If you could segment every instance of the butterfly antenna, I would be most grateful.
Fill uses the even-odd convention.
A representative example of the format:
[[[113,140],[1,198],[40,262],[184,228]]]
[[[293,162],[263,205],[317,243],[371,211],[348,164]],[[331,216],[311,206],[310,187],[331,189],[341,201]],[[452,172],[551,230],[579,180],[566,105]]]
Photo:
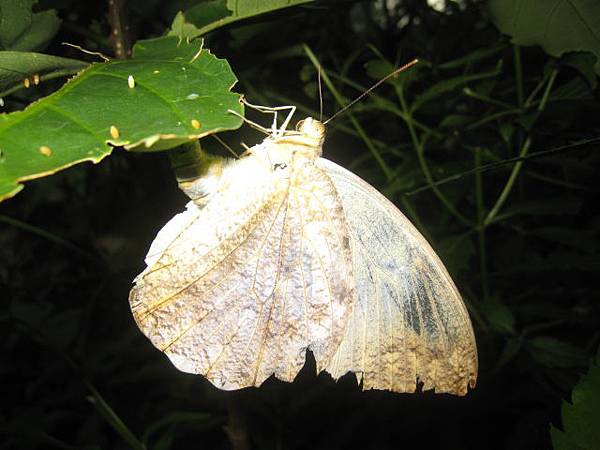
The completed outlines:
[[[418,63],[418,59],[414,59],[408,63],[396,69],[392,72],[377,82],[356,98],[337,112],[327,120],[323,123],[324,125],[330,122],[340,114],[348,109],[363,98],[380,85],[389,79],[395,76],[399,73]]]
[[[102,59],[106,62],[110,62],[110,58],[99,52],[96,52],[88,50],[78,45],[67,42],[63,42],[60,44],[74,48],[86,54],[96,56]]]
[[[318,66],[318,83],[319,103],[319,112],[320,110],[319,117],[319,121],[322,122],[323,120],[323,102],[322,87],[321,72],[321,68],[322,67]]]
[[[210,135],[218,142],[227,150],[233,155],[235,159],[239,159],[239,155],[222,139],[216,135],[214,134]]]

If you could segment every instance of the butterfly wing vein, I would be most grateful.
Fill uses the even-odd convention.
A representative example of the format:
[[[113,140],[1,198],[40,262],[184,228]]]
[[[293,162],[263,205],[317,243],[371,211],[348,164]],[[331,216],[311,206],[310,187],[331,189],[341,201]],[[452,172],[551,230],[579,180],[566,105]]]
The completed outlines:
[[[354,295],[351,251],[345,235],[345,215],[330,179],[318,168],[311,165],[290,170],[290,176],[272,179],[272,172],[262,173],[258,163],[256,179],[248,183],[248,167],[233,168],[227,179],[235,181],[221,191],[202,209],[190,201],[186,211],[174,217],[157,236],[147,258],[148,268],[136,278],[130,299],[136,322],[156,347],[164,351],[181,371],[203,374],[219,388],[233,389],[260,384],[272,374],[283,380],[292,381],[304,363],[306,350],[311,348],[321,368],[330,360],[342,339]]]
[[[336,379],[349,372],[354,372],[362,379],[363,389],[383,389],[401,392],[414,392],[422,382],[422,389],[464,395],[468,386],[475,386],[477,370],[477,355],[473,332],[467,311],[455,286],[443,265],[429,245],[413,226],[391,202],[360,178],[330,161],[320,158],[319,165],[331,178],[335,185],[345,211],[354,261],[356,284],[355,304],[345,336],[333,359],[326,369]]]

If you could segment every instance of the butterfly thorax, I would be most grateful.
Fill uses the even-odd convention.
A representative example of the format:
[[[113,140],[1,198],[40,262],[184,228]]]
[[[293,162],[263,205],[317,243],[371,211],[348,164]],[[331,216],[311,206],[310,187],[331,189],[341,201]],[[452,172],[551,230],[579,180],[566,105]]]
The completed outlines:
[[[305,164],[312,165],[321,155],[325,132],[325,126],[319,121],[309,117],[297,123],[296,130],[287,130],[280,136],[271,135],[262,142],[250,148],[246,156],[238,160],[233,160],[225,158],[204,156],[203,164],[200,176],[192,180],[179,181],[180,188],[195,202],[200,206],[205,206],[215,193],[229,189],[232,184],[237,184],[244,180],[258,179],[263,183],[269,184],[271,178],[282,179],[287,179]]]
[[[266,139],[263,144],[269,153],[270,158],[278,163],[283,163],[288,164],[292,162],[313,162],[322,155],[322,148],[325,136],[325,127],[322,122],[309,117],[297,123],[296,130],[290,131],[285,131],[283,135],[277,137],[271,136]]]

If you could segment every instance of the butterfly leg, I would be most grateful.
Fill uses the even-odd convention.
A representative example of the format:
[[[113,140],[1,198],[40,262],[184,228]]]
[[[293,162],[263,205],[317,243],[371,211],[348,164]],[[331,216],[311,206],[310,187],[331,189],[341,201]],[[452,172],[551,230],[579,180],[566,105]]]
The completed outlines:
[[[286,106],[273,107],[269,107],[251,104],[247,100],[243,99],[243,103],[249,107],[263,113],[269,113],[274,115],[273,121],[270,134],[274,137],[281,137],[285,133],[290,122],[296,110],[296,106],[292,105]],[[277,127],[277,117],[278,111],[285,111],[289,111],[281,127]]]
[[[260,125],[248,119],[234,110],[228,109],[228,112],[235,115],[239,117],[245,122],[247,123],[251,126],[259,131],[264,133],[268,135],[272,135],[272,130],[271,130]]]

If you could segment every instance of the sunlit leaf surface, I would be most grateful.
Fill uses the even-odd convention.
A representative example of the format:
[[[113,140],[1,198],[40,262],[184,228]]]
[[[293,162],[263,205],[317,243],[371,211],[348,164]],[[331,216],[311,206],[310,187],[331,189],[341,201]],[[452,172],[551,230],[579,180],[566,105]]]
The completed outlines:
[[[71,80],[57,92],[31,105],[23,111],[0,115],[0,199],[10,197],[21,189],[20,182],[48,175],[82,161],[98,162],[110,153],[113,146],[122,146],[127,149],[146,150],[165,149],[221,130],[237,128],[242,121],[227,110],[242,111],[238,95],[230,91],[236,80],[227,62],[218,59],[206,50],[201,50],[202,42],[185,43],[173,37],[138,42],[134,49],[133,59],[94,64]]]

